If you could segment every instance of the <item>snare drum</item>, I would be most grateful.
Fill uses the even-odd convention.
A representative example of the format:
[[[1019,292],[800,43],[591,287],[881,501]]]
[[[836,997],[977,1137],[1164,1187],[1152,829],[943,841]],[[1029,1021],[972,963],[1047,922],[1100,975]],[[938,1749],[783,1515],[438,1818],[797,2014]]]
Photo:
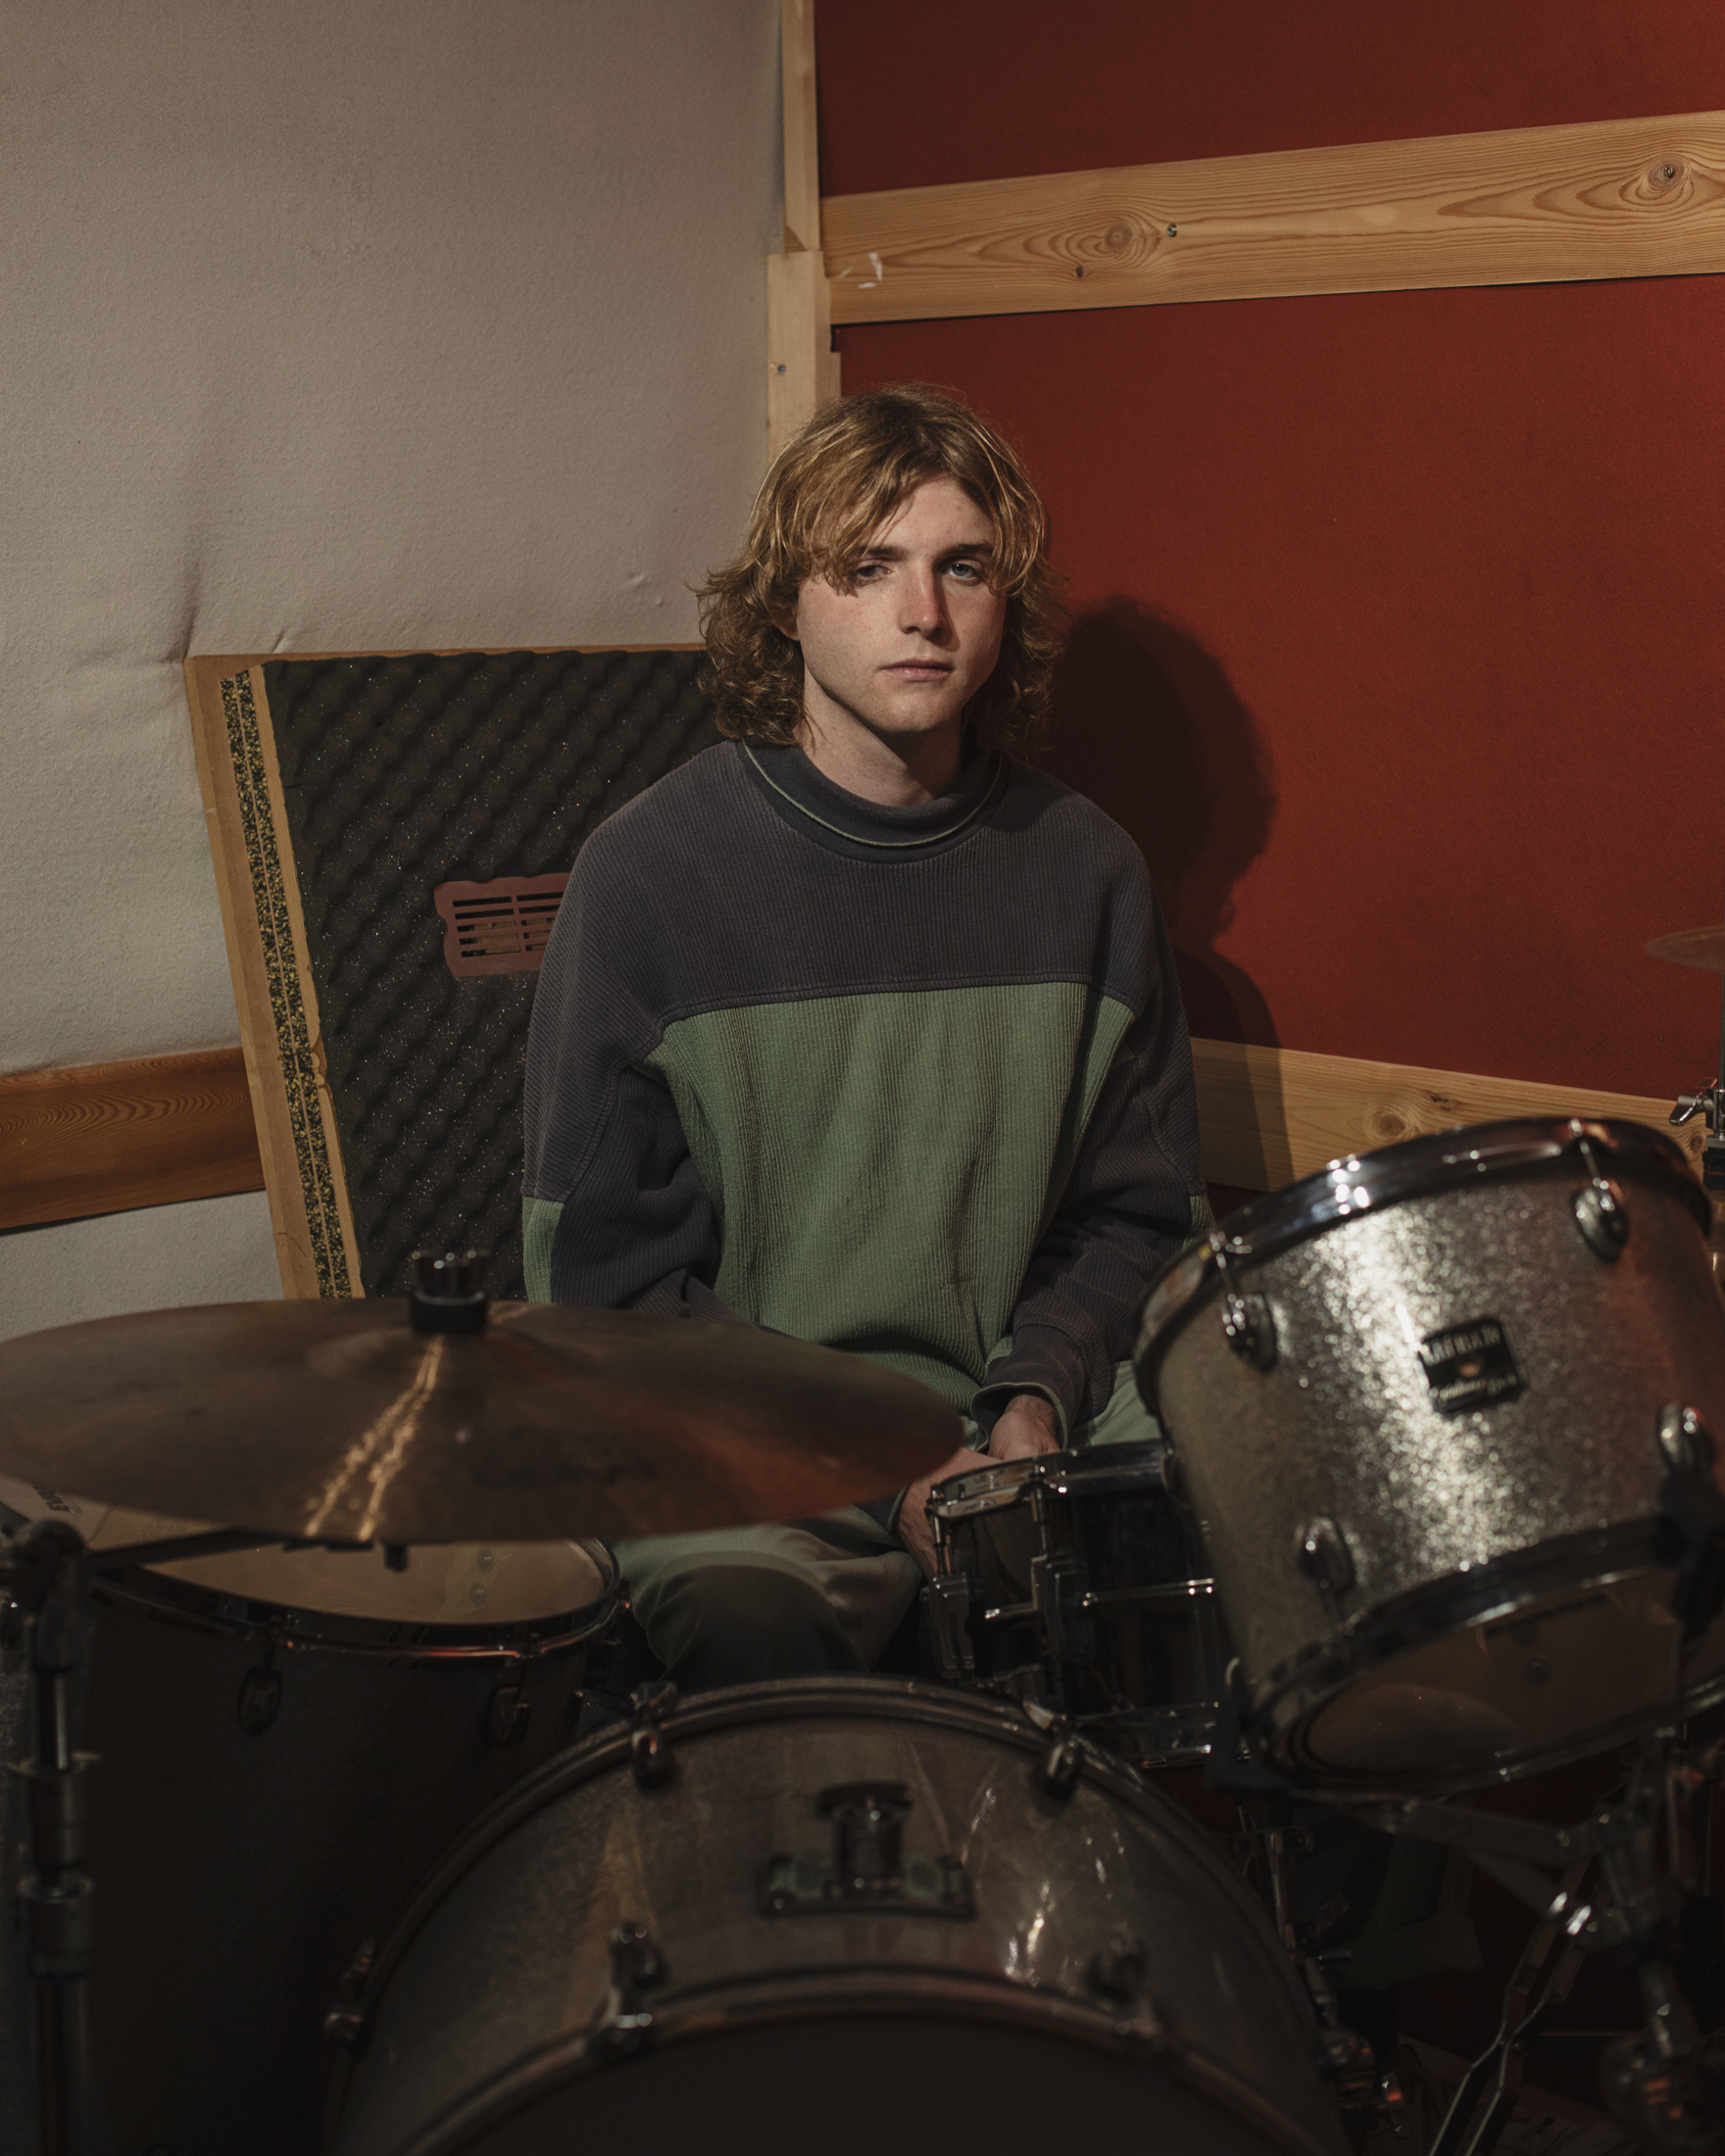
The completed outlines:
[[[1673,1605],[1676,1527],[1660,1516],[1663,1478],[1706,1454],[1706,1426],[1725,1433],[1725,1313],[1703,1244],[1709,1208],[1673,1144],[1632,1123],[1527,1120],[1453,1131],[1346,1160],[1237,1212],[1164,1269],[1148,1298],[1136,1359],[1141,1388],[1179,1451],[1235,1645],[1250,1726],[1281,1765],[1323,1783],[1454,1789],[1540,1770],[1637,1735],[1694,1702],[1721,1666],[1720,1633],[1686,1644]]]
[[[1180,1808],[1083,1744],[1056,1789],[1044,1779],[1049,1740],[1008,1703],[914,1684],[856,1678],[797,1680],[715,1690],[679,1703],[656,1728],[590,1739],[506,1797],[451,1851],[380,1955],[349,2025],[355,2065],[337,2089],[336,2156],[566,2156],[570,2150],[740,2148],[873,2156],[883,2147],[1039,2150],[1072,2140],[1199,2156],[1344,2156],[1337,2111],[1318,2074],[1313,2008],[1262,1909]]]
[[[940,1567],[928,1592],[938,1673],[949,1682],[1041,1702],[1077,1719],[1096,1739],[1142,1767],[1160,1767],[1201,1759],[1210,1747],[1226,1657],[1213,1594],[1192,1515],[1176,1494],[1168,1447],[1155,1441],[980,1464],[935,1487],[927,1505]]]
[[[382,1939],[450,1839],[497,1796],[572,1739],[586,1655],[616,1608],[616,1570],[601,1543],[414,1546],[405,1572],[389,1572],[379,1551],[262,1550],[179,1561],[100,1580],[85,1741],[101,1760],[90,1775],[89,1869],[97,1886],[93,2005],[96,2056],[118,2148],[182,2150],[186,2156],[303,2156],[316,2142],[332,2057],[321,2024],[364,1942]],[[113,1511],[90,1540],[101,1550],[198,1530],[186,1523]]]

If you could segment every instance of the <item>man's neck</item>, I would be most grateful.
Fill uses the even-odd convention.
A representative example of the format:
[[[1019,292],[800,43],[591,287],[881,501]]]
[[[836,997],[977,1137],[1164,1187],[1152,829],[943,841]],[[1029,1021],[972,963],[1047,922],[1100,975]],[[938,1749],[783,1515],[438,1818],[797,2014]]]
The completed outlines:
[[[961,763],[961,721],[921,733],[884,738],[852,719],[838,723],[807,710],[796,740],[810,760],[831,783],[862,800],[887,808],[916,808],[950,789]]]

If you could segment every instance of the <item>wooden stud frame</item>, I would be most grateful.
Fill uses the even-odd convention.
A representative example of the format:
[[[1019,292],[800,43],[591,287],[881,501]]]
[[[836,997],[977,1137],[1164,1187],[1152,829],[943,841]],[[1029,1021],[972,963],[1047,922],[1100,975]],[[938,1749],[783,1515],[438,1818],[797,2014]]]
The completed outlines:
[[[1700,1118],[1674,1130],[1668,1101],[1263,1047],[1195,1039],[1193,1049],[1202,1139],[1201,1167],[1206,1180],[1254,1191],[1275,1190],[1341,1157],[1460,1125],[1519,1117],[1618,1118],[1652,1126],[1677,1143],[1698,1172],[1705,1137]]]
[[[833,320],[843,323],[1416,288],[1708,273],[1725,270],[1725,113],[1707,112],[1164,164],[828,198],[821,209]]]
[[[783,252],[767,256],[767,452],[769,465],[820,406],[840,394],[839,360],[831,348],[830,288],[821,252],[821,201],[819,196],[813,18],[814,0],[781,0],[781,57],[783,87],[784,181]]]

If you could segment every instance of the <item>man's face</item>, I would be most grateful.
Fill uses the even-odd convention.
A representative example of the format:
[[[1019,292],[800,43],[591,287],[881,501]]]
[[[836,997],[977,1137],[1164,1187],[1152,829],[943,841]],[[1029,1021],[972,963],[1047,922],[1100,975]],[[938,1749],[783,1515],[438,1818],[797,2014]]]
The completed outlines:
[[[869,540],[853,569],[854,589],[836,588],[817,575],[802,583],[789,632],[800,644],[805,667],[805,707],[812,724],[826,735],[859,724],[889,744],[947,730],[956,736],[964,707],[990,677],[998,659],[1008,604],[988,583],[994,542],[993,522],[955,480],[942,476],[919,483]]]

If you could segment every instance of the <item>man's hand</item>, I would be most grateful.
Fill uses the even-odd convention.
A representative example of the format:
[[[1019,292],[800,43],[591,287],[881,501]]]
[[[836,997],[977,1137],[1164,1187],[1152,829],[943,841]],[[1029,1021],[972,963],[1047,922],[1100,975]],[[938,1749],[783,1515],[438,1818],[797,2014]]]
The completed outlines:
[[[1005,1459],[1031,1457],[1060,1448],[1058,1417],[1052,1405],[1041,1396],[1025,1393],[1012,1396],[994,1427],[988,1449],[990,1457]]]
[[[1059,1424],[1053,1407],[1038,1395],[1020,1394],[1012,1396],[994,1427],[986,1456],[998,1459],[1028,1457],[1059,1449]],[[936,1571],[934,1541],[926,1516],[926,1505],[933,1486],[977,1466],[980,1455],[968,1447],[960,1449],[931,1474],[907,1489],[897,1523],[899,1536],[915,1557],[928,1577]]]
[[[976,1467],[983,1456],[970,1447],[961,1447],[943,1464],[906,1490],[897,1522],[897,1533],[917,1560],[926,1576],[933,1577],[937,1568],[933,1537],[926,1515],[926,1506],[931,1490],[938,1484]]]

